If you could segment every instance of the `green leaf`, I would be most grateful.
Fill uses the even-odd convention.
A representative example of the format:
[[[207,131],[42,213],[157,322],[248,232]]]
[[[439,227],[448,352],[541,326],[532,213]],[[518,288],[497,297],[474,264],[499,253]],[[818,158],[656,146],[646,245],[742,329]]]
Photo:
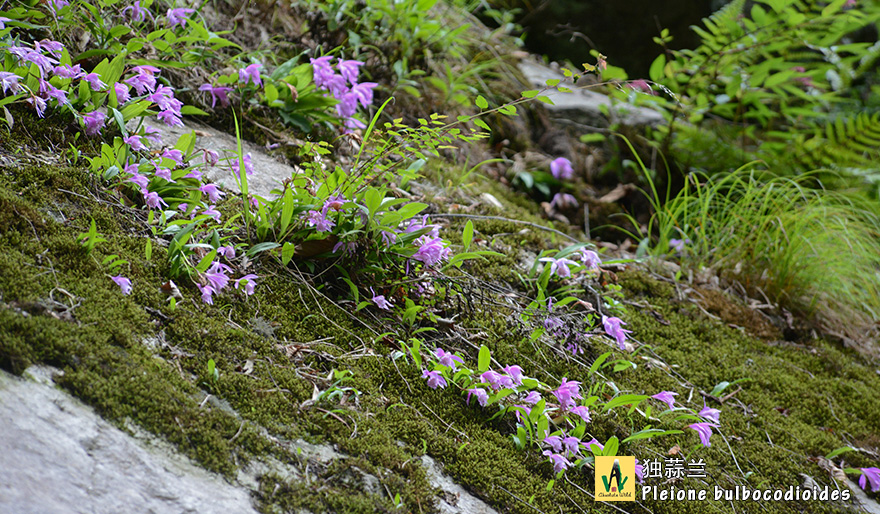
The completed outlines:
[[[680,430],[668,430],[656,429],[648,427],[626,438],[621,442],[625,444],[630,441],[652,438],[658,436],[670,435],[684,433]]]
[[[209,268],[216,257],[217,251],[213,250],[205,255],[199,262],[196,268],[198,271],[203,273]]]
[[[147,100],[143,100],[136,102],[127,104],[124,108],[120,111],[123,117],[126,122],[133,118],[141,115],[145,111],[149,108],[151,102]]]
[[[367,145],[365,143],[368,141],[376,123],[387,105],[394,97],[389,97],[373,116],[362,138],[362,143],[356,156],[354,165],[352,167],[353,170],[357,170],[360,162],[360,158]]]
[[[619,446],[618,440],[616,436],[612,436],[606,443],[603,451],[603,455],[608,456],[616,456]]]
[[[591,366],[588,371],[588,375],[592,375],[596,373],[596,372],[601,366],[604,361],[610,356],[611,356],[612,352],[606,352],[598,357]]]
[[[635,364],[629,361],[624,360],[619,362],[613,367],[613,372],[619,372],[628,369],[635,368]]]
[[[291,260],[295,253],[295,244],[290,242],[285,242],[282,247],[282,263],[286,266]]]
[[[353,301],[356,303],[359,301],[359,293],[358,289],[352,281],[347,278],[343,277],[342,276],[342,280],[346,282],[350,289]]]
[[[177,141],[174,146],[174,148],[181,151],[185,155],[190,154],[193,150],[195,145],[196,137],[193,131],[189,131],[184,133],[180,135]]]
[[[110,36],[115,39],[127,34],[132,30],[128,27],[123,25],[117,25],[110,30],[109,33]]]
[[[478,118],[474,118],[473,121],[474,124],[490,133],[491,129],[487,123],[482,120]]]
[[[210,114],[207,112],[194,106],[190,105],[183,105],[180,110],[181,114],[186,115],[195,115],[206,116]]]
[[[146,260],[151,260],[152,250],[152,244],[149,238],[146,242],[145,249],[145,256]]]
[[[710,393],[711,396],[716,396],[716,397],[724,391],[730,384],[730,382],[726,381],[722,381],[716,385]]]
[[[837,456],[847,452],[854,451],[855,449],[849,446],[845,446],[838,448],[826,455],[825,458],[830,460]]]
[[[660,82],[664,77],[664,69],[666,65],[667,59],[665,54],[660,54],[653,62],[650,67],[649,72],[649,76],[652,81],[656,82]]]
[[[420,353],[421,340],[414,338],[409,339],[414,344],[408,348],[417,368],[421,369],[422,365],[422,361]]]
[[[594,133],[590,134],[585,134],[579,137],[579,140],[583,143],[593,143],[602,142],[606,140],[606,135],[599,133]]]
[[[541,416],[538,421],[536,425],[536,434],[544,435],[549,429],[549,420],[547,416]]]
[[[125,120],[123,114],[115,108],[109,108],[117,125],[121,132],[123,137],[128,137],[128,132],[125,125]]]
[[[270,104],[279,98],[279,92],[276,86],[270,83],[266,83],[264,90],[265,100],[267,104]]]
[[[479,351],[478,360],[478,369],[480,373],[487,371],[489,368],[491,357],[490,350],[484,345],[482,345]]]
[[[546,407],[545,399],[541,399],[531,410],[528,416],[528,418],[532,423],[536,423],[544,414]]]
[[[741,378],[731,382],[723,381],[716,385],[710,393],[710,395],[718,397],[725,389],[732,385],[742,382],[752,380],[748,378]]]
[[[479,94],[475,100],[475,103],[479,108],[484,109],[488,108],[488,103],[486,99],[482,96],[480,95]]]
[[[822,10],[821,15],[823,17],[827,17],[831,16],[841,9],[848,0],[834,0]]]
[[[282,200],[282,211],[280,221],[280,232],[282,236],[285,234],[292,218],[294,207],[294,202],[292,190],[288,186],[285,190]]]
[[[524,98],[532,98],[536,97],[539,93],[539,91],[537,90],[529,90],[527,91],[523,91],[520,95]]]
[[[246,252],[249,257],[253,257],[262,252],[271,250],[277,248],[282,245],[275,242],[264,242],[256,245],[252,247]]]
[[[771,88],[778,85],[790,80],[788,79],[796,73],[792,70],[786,70],[774,74],[769,76],[765,81],[763,85],[766,88]]]
[[[517,110],[515,105],[503,105],[498,108],[498,111],[503,114],[509,116],[516,116],[517,114]]]
[[[368,215],[372,219],[380,207],[384,198],[382,194],[379,190],[373,187],[369,187],[364,194],[364,202],[368,210]]]
[[[423,203],[415,202],[410,202],[405,205],[396,211],[402,220],[410,219],[420,213],[428,207],[428,205]]]
[[[605,403],[604,407],[604,411],[607,411],[615,407],[631,404],[635,405],[647,399],[648,395],[624,394],[612,399]]]
[[[467,251],[473,239],[474,231],[472,220],[468,220],[463,230],[462,238],[463,242],[464,250]]]

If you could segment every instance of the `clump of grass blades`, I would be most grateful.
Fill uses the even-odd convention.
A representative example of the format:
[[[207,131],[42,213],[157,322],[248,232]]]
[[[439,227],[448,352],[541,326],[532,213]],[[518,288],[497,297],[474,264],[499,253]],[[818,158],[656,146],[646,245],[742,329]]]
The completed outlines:
[[[700,180],[692,175],[681,192],[661,205],[655,190],[654,199],[656,212],[651,224],[656,226],[658,237],[653,254],[666,254],[671,250],[670,239],[691,240],[683,246],[682,261],[686,265],[712,267],[729,279],[738,281],[752,293],[762,294],[773,302],[792,310],[812,316],[828,328],[851,339],[865,341],[869,327],[876,326],[880,312],[880,219],[860,200],[842,193],[815,187],[815,176],[808,174],[795,178],[771,177],[751,171],[749,165],[727,175]]]

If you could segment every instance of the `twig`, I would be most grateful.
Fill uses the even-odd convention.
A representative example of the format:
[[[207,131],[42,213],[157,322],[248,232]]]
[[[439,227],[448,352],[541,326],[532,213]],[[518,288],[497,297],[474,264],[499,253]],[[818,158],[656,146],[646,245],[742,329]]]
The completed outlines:
[[[580,491],[595,499],[595,495],[594,495],[587,490],[579,486],[568,478],[568,476],[563,476],[566,482]],[[630,514],[624,510],[610,502],[605,502],[600,500],[596,500],[617,510],[626,514]],[[637,504],[650,514],[653,514],[651,510],[646,507],[640,502],[636,500]]]
[[[398,374],[404,382],[408,389],[410,393],[414,393],[411,387],[406,379],[402,374],[399,369],[394,359],[392,359],[392,363],[397,371]]]
[[[729,444],[729,443],[724,435],[719,431],[719,434],[725,442],[728,448],[736,466],[739,471],[743,477],[743,478],[747,479],[746,475],[745,474],[740,467],[733,451]]]
[[[436,213],[430,215],[433,217],[457,217],[475,219],[482,219],[503,221],[525,225],[542,230],[549,231],[567,239],[575,243],[580,243],[583,242],[566,234],[558,230],[535,223],[522,220],[513,219],[500,216],[478,215],[455,213]]]
[[[590,232],[589,209],[589,205],[585,201],[584,206],[584,232],[588,240],[591,239]]]
[[[316,411],[317,410],[326,414],[332,417],[347,427],[345,428],[351,428],[348,423],[339,416],[333,412],[319,407],[316,407]]]
[[[466,433],[460,431],[452,426],[452,424],[446,422],[443,418],[438,415],[424,402],[420,400],[420,403],[438,419],[446,425],[447,429],[450,429],[454,431],[465,439],[471,439]]]
[[[829,405],[829,409],[834,419],[840,422],[840,420],[836,415],[833,408],[831,398],[829,395],[825,395]]]
[[[507,493],[515,499],[528,506],[540,513],[547,514],[533,505],[523,500],[502,486],[493,483],[493,487],[496,487]]]
[[[246,422],[246,420],[242,420],[242,422],[238,430],[234,435],[228,442],[231,443],[237,438],[239,437],[243,430],[243,428]]]
[[[736,390],[721,398],[715,396],[700,390],[700,394],[705,398],[712,400],[722,405],[728,400],[738,393],[742,388],[738,386]]]
[[[127,211],[131,213],[136,213],[142,215],[143,211],[125,205],[119,204],[98,198],[90,198],[75,192],[64,189],[59,188],[58,191],[72,195],[83,199],[88,200],[118,208]]]
[[[564,489],[560,489],[562,492],[571,503],[573,505],[578,508],[582,512],[586,514],[587,512],[584,508],[575,501]]]
[[[720,400],[722,404],[726,401],[733,397],[735,395],[740,391],[743,389],[739,386],[738,386],[736,390],[725,396],[720,399],[722,400]]]

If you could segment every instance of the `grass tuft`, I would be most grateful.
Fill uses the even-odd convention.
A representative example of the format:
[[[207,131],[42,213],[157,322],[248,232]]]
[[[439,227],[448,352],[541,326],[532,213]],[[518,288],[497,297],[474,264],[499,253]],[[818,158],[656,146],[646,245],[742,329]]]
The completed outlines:
[[[671,251],[670,239],[690,240],[681,251],[683,261],[692,265],[727,270],[727,278],[740,282],[750,291],[791,310],[815,316],[825,327],[854,340],[864,339],[866,331],[880,319],[880,219],[861,201],[845,194],[815,187],[815,176],[807,174],[794,178],[762,177],[747,166],[727,175],[706,179],[703,183],[691,176],[683,190],[657,210],[654,221],[659,235],[654,254],[665,254]]]

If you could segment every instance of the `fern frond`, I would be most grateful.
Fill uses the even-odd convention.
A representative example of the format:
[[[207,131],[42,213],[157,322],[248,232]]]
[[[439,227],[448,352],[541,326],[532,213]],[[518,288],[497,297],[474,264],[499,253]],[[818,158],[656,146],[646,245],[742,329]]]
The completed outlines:
[[[732,41],[742,36],[744,32],[740,19],[745,5],[745,0],[734,0],[702,20],[705,28],[692,25],[691,29],[701,37],[703,46],[700,50],[712,52],[720,51]]]
[[[841,170],[852,169],[875,170],[880,162],[880,113],[869,114],[861,113],[851,118],[838,117],[829,121],[825,125],[814,128],[813,135],[804,140],[797,160],[808,169],[825,168]]]

